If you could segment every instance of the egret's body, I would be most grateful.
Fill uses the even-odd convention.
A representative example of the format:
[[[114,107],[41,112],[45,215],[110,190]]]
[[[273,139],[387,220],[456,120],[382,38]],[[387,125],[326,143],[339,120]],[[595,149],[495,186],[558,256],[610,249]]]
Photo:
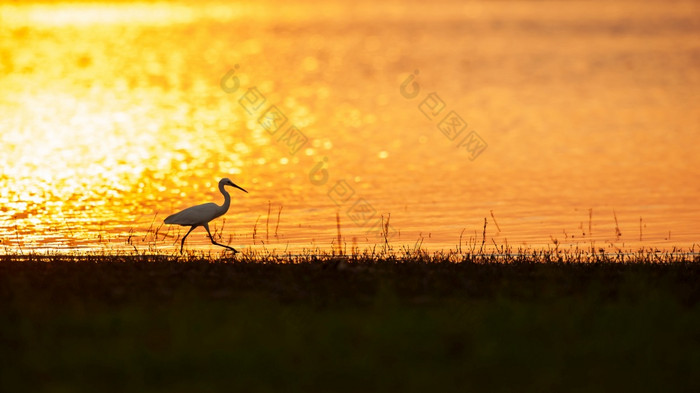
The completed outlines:
[[[224,203],[220,206],[214,203],[208,203],[190,207],[182,211],[169,216],[164,221],[165,224],[173,224],[191,227],[181,241],[181,253],[183,252],[184,244],[186,238],[197,226],[203,226],[206,230],[213,244],[227,248],[235,253],[238,251],[233,248],[216,242],[211,235],[208,223],[213,220],[225,214],[229,210],[231,199],[229,194],[225,189],[226,185],[232,186],[241,190],[247,193],[247,191],[235,184],[227,178],[224,178],[219,181],[219,191],[224,195]]]

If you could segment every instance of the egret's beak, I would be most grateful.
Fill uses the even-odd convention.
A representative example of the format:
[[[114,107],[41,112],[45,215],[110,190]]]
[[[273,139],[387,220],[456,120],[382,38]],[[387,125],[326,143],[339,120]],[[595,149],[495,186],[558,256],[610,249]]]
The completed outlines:
[[[233,183],[231,183],[231,187],[232,186],[241,190],[247,193],[249,192],[247,191],[241,187]]]

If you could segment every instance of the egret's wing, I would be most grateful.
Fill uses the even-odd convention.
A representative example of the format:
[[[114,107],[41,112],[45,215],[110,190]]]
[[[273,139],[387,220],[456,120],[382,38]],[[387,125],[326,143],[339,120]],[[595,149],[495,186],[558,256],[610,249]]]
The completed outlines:
[[[176,224],[186,226],[202,225],[216,218],[217,209],[219,206],[214,203],[208,203],[191,207],[190,207],[182,211],[169,216],[164,221],[165,224]]]

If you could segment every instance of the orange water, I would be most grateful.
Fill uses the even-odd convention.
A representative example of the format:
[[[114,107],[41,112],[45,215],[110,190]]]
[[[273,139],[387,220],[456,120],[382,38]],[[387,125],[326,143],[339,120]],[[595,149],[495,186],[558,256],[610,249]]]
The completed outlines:
[[[383,241],[376,225],[390,215],[390,240],[395,247],[421,245],[430,250],[455,248],[459,242],[481,242],[485,217],[487,245],[576,246],[615,248],[692,246],[700,241],[700,2],[573,1],[421,2],[360,0],[319,2],[142,2],[0,5],[0,242],[5,252],[34,249],[177,249],[173,244],[185,230],[160,225],[164,217],[192,204],[223,200],[215,187],[219,178],[228,176],[251,193],[234,192],[230,213],[212,224],[223,241],[237,248],[300,249],[306,247],[329,249],[337,242],[336,213],[344,247],[370,247]],[[188,237],[189,248],[211,249],[201,228]],[[269,108],[288,119],[277,131],[266,121]]]

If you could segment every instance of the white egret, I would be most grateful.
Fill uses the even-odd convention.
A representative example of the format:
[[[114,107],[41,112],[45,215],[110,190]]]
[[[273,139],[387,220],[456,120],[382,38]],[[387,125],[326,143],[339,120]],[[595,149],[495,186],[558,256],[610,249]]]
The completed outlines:
[[[164,221],[165,224],[174,224],[191,227],[181,241],[181,254],[182,254],[186,237],[198,226],[203,226],[206,230],[211,240],[212,244],[231,249],[234,253],[239,252],[231,247],[216,242],[212,236],[208,224],[209,222],[225,214],[229,210],[231,198],[229,194],[224,187],[228,185],[239,189],[247,193],[247,191],[234,183],[229,178],[224,178],[219,181],[218,185],[219,191],[224,195],[224,203],[220,206],[214,203],[208,203],[190,207],[182,211],[169,216]]]

